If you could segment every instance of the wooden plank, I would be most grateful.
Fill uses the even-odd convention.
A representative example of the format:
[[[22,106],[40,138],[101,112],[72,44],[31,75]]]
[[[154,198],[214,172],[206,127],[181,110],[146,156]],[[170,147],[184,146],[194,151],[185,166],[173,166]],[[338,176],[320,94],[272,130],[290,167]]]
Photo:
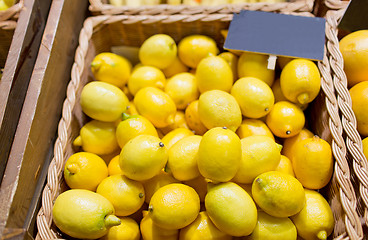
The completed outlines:
[[[79,34],[84,20],[88,14],[88,0],[54,0],[52,3],[33,72],[30,81],[9,157],[3,180],[0,189],[0,202],[6,203],[0,214],[0,224],[3,224],[4,232],[9,232],[13,229],[21,228],[25,230],[19,238],[28,239],[36,236],[35,220],[41,198],[41,194],[46,178],[48,165],[52,158],[54,141],[56,137],[57,125],[61,116],[62,104],[65,98],[66,87],[70,79],[70,74],[78,41]]]

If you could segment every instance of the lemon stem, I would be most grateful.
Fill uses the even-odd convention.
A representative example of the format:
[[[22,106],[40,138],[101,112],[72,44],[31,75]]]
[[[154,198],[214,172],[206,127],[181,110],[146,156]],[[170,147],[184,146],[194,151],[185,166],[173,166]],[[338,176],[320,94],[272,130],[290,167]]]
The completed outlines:
[[[82,146],[82,138],[83,137],[79,136],[73,141],[73,145],[76,146]]]
[[[280,152],[282,151],[283,146],[280,144],[276,143],[277,146]]]
[[[73,163],[71,165],[70,163],[67,167],[66,165],[66,168],[71,174],[74,174],[78,172],[79,168],[77,164]]]
[[[317,235],[318,239],[324,240],[327,239],[327,235],[326,231],[320,231],[320,233],[319,231]]]
[[[111,228],[109,227],[117,226],[121,224],[121,220],[117,217],[114,215],[107,215],[104,220],[106,228]]]
[[[123,113],[122,115],[122,119],[123,121],[128,119],[131,118],[131,115],[127,114],[128,113]]]
[[[301,104],[305,104],[309,102],[309,95],[307,93],[304,93],[300,94],[297,98],[298,102]]]

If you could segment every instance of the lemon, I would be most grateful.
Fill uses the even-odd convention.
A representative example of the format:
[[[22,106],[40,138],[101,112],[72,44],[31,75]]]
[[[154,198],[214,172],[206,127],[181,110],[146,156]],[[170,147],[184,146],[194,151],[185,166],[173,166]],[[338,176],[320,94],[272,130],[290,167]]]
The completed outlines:
[[[175,129],[180,128],[184,128],[189,129],[189,128],[186,122],[185,118],[185,114],[183,111],[179,110],[175,113],[174,122],[168,126],[160,129],[162,132],[162,133],[166,135],[166,134]]]
[[[256,206],[249,194],[242,188],[236,184],[231,182],[224,183],[215,184],[209,183],[208,187],[208,192],[205,199],[205,205],[208,216],[217,228],[223,232],[233,236],[245,236],[250,234],[256,226],[257,220],[257,211]]]
[[[273,84],[271,89],[272,89],[275,98],[275,102],[284,101],[290,101],[283,95],[280,83],[280,79],[276,79]],[[298,106],[304,111],[308,106],[308,103],[302,104],[298,103],[294,103]]]
[[[288,174],[276,171],[262,173],[262,174],[255,178],[252,185],[252,195],[254,200],[261,209],[265,212],[272,216],[277,217],[288,217],[294,215],[300,211],[304,207],[305,203],[305,196],[304,189],[302,185],[297,179],[293,177]]]
[[[275,171],[278,171],[283,172],[292,176],[295,177],[295,176],[291,160],[287,157],[283,155],[281,155],[280,161],[278,165],[275,169]]]
[[[9,7],[4,1],[0,1],[0,11],[4,11],[8,9]],[[1,75],[0,77],[1,79]]]
[[[108,52],[104,52],[97,55],[93,60],[91,64],[91,70],[96,80],[106,82],[114,85],[121,88],[126,84],[130,76],[131,72],[132,66],[128,59],[113,53]]]
[[[165,135],[162,139],[162,141],[165,145],[168,150],[177,142],[181,139],[185,138],[185,137],[194,135],[194,133],[188,129],[186,128],[176,128]]]
[[[9,7],[13,6],[15,4],[15,0],[3,0],[4,3]]]
[[[140,90],[136,95],[134,99],[134,103],[138,112],[143,116],[147,118],[155,127],[162,128],[174,123],[174,120],[176,112],[176,106],[173,100],[164,92],[156,88],[152,87],[147,87]]]
[[[199,135],[203,135],[207,130],[207,129],[201,121],[199,116],[198,107],[199,100],[194,100],[196,101],[191,102],[185,110],[185,119],[188,126],[195,134]]]
[[[233,84],[233,76],[232,71],[228,63],[222,58],[218,56],[208,56],[200,61],[197,67],[195,75],[199,91],[202,93],[207,91],[216,89],[221,90],[229,93]]]
[[[106,198],[98,194],[88,190],[76,189],[68,190],[60,194],[56,199],[53,206],[52,211],[53,220],[56,226],[63,232],[74,238],[89,239],[95,239],[104,236],[111,227],[119,225],[121,221],[114,215],[114,207]]]
[[[215,41],[209,37],[202,35],[192,35],[184,38],[179,42],[178,47],[178,55],[181,61],[187,66],[192,68],[196,68],[200,61],[211,54],[213,55],[217,55],[219,51]]]
[[[124,120],[119,123],[116,129],[116,135],[117,141],[121,149],[122,148],[123,148],[128,141],[139,135],[144,135],[142,134],[150,135],[158,137],[157,131],[156,129],[151,122],[144,117],[139,115],[135,115],[131,116],[127,115],[124,115]]]
[[[124,93],[127,97],[130,102],[134,97],[129,90],[128,86],[126,85],[128,84],[125,85],[121,88]],[[129,105],[128,103],[127,110],[128,110]]]
[[[252,234],[245,238],[247,240],[265,240],[263,239],[272,240],[297,240],[297,230],[295,226],[292,221],[288,218],[283,218],[275,217],[271,216],[264,212],[258,210],[258,215],[257,224]]]
[[[122,113],[126,111],[129,101],[126,95],[117,87],[111,84],[103,82],[98,81],[94,81],[89,83],[84,86],[81,93],[80,102],[83,112],[90,117],[97,120],[108,122],[112,122],[118,120]]]
[[[277,58],[277,62],[280,68],[283,69],[287,64],[288,63],[292,60],[294,59],[289,57],[278,56]]]
[[[238,171],[233,179],[236,182],[250,184],[259,174],[270,171],[274,170],[278,165],[280,161],[281,156],[279,148],[274,140],[266,136],[250,136],[245,138],[241,139],[242,155],[240,166]]]
[[[274,96],[271,88],[264,82],[256,78],[252,77],[243,77],[236,81],[233,86],[231,90],[231,95],[233,95],[239,104],[242,113],[245,117],[252,118],[260,118],[268,114],[271,110],[274,104]]]
[[[352,100],[352,109],[356,117],[357,123],[357,129],[360,134],[364,137],[368,136],[368,113],[365,106],[367,106],[368,100],[368,82],[362,82],[357,84],[349,90],[350,95]]]
[[[120,217],[121,223],[120,225],[116,226],[110,228],[105,236],[100,239],[102,240],[140,240],[140,232],[138,224],[132,219],[128,217]]]
[[[168,154],[166,148],[159,138],[154,136],[148,135],[139,135],[131,140],[125,145],[120,154],[120,166],[122,170],[127,177],[137,181],[146,180],[151,178],[158,174],[165,165],[168,158]]]
[[[197,164],[198,153],[199,145],[201,141],[202,137],[197,135],[193,136],[187,136],[180,140],[172,146],[169,150],[169,156],[167,166],[175,178],[181,181],[185,181],[193,179],[200,175]]]
[[[259,79],[263,81],[270,86],[272,86],[274,80],[274,76],[275,74],[274,70],[267,69],[268,61],[268,56],[266,55],[255,53],[247,52],[243,52],[241,56],[239,57],[238,62],[238,76],[239,78],[246,77],[254,77]]]
[[[242,117],[241,110],[235,98],[230,94],[226,92],[219,90],[212,90],[204,93],[200,95],[198,106],[198,111],[201,122],[209,129],[216,127],[226,127],[235,132],[240,125],[242,121]]]
[[[217,127],[209,130],[204,134],[200,143],[198,151],[198,161],[197,159],[198,168],[202,176],[209,179],[213,181],[225,182],[230,180],[234,177],[238,170],[240,165],[241,159],[242,149],[240,140],[238,136],[232,131],[228,129],[224,128]]]
[[[152,218],[153,223],[157,225],[162,228],[169,229],[178,229],[186,227],[196,219],[199,213],[200,207],[200,200],[198,195],[194,189],[186,185],[178,183],[174,183],[162,187],[157,190],[152,197],[148,208],[150,217]]]
[[[223,52],[218,55],[218,56],[224,59],[229,65],[232,71],[233,75],[233,79],[234,83],[238,78],[237,76],[238,70],[237,71],[238,60],[238,56],[233,53],[229,52]]]
[[[151,66],[141,66],[132,73],[128,81],[128,88],[131,94],[136,95],[137,92],[141,89],[145,87],[155,87],[159,89],[164,90],[166,83],[166,78],[162,71],[159,69],[155,67]]]
[[[288,138],[285,139],[283,143],[282,154],[289,158],[291,161],[293,154],[294,150],[293,149],[296,143],[300,141],[308,138],[312,138],[314,135],[311,131],[306,128],[303,128],[298,134],[292,137]]]
[[[293,155],[291,159],[293,166],[294,172],[297,179],[301,182],[304,187],[311,189],[319,189],[327,185],[331,178],[333,173],[333,160],[331,147],[329,143],[322,139],[317,136],[312,137],[314,138],[307,138],[295,144],[293,151]]]
[[[177,74],[185,72],[188,72],[188,67],[182,63],[178,57],[176,57],[174,61],[166,68],[162,70],[166,77],[169,78]]]
[[[125,112],[126,114],[131,115],[138,115],[138,113],[135,106],[133,101],[131,101],[128,103],[127,110]]]
[[[334,219],[332,211],[328,203],[321,194],[315,191],[311,190],[305,189],[306,203],[303,209],[297,214],[291,217],[297,229],[299,235],[305,239],[317,240],[320,239],[326,239],[332,233],[334,226]]]
[[[240,139],[254,135],[267,136],[273,139],[274,139],[274,137],[271,131],[268,127],[263,121],[256,119],[244,119],[239,127],[236,132]]]
[[[207,213],[205,211],[201,211],[196,219],[196,220],[186,227],[182,229],[181,228],[179,240],[210,240],[214,239],[221,240],[232,240],[232,236],[220,231],[212,222],[209,218]]]
[[[78,146],[82,146],[84,151],[94,153],[100,155],[106,155],[114,152],[118,150],[119,146],[115,135],[116,129],[115,124],[111,122],[104,122],[93,120],[84,125],[80,130],[80,135],[74,140],[73,145]]]
[[[64,178],[68,186],[73,189],[77,188],[80,189],[85,189],[95,191],[99,183],[108,176],[108,172],[106,164],[104,160],[98,156],[92,153],[84,152],[79,152],[74,154],[69,157],[65,164],[64,171]]]
[[[119,158],[120,156],[118,155],[114,157],[113,157],[108,164],[108,175],[110,176],[118,174],[123,174],[123,173],[120,167],[119,162]]]
[[[185,184],[191,187],[196,191],[200,198],[200,202],[204,202],[206,194],[207,194],[207,183],[206,179],[202,176],[201,175],[197,177],[197,178],[182,182]]]
[[[305,122],[305,117],[303,111],[296,105],[290,102],[285,101],[281,101],[274,104],[274,106],[270,112],[266,117],[266,123],[274,135],[283,138],[287,138],[292,137],[296,135],[303,129]]]
[[[143,240],[163,240],[161,239],[170,240],[177,240],[179,236],[179,230],[177,229],[168,230],[168,229],[161,228],[155,224],[153,222],[150,216],[147,211],[143,211],[143,216],[144,216],[140,224],[140,228],[142,237]]]
[[[165,34],[155,34],[144,41],[139,50],[139,59],[142,63],[144,65],[152,66],[156,67],[160,69],[164,69],[171,65],[174,61],[177,55],[177,46],[174,40],[169,36]]]
[[[340,40],[339,46],[344,62],[344,71],[346,74],[348,82],[348,86],[351,87],[358,83],[363,81],[367,81],[368,67],[367,55],[368,45],[368,30],[361,30],[349,34]]]
[[[367,160],[368,158],[368,137],[367,137],[362,140],[363,152]]]
[[[173,76],[168,80],[166,85],[165,87],[165,91],[172,99],[175,102],[177,109],[185,109],[191,102],[199,98],[199,93],[197,87],[196,79],[194,75],[190,73],[180,73]]]

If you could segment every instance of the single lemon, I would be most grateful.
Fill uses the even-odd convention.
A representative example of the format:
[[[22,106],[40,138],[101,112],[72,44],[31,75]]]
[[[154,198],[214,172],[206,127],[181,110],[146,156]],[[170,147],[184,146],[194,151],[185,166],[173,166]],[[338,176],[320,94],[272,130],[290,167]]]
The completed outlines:
[[[208,130],[201,121],[199,116],[198,107],[199,100],[194,100],[196,101],[191,102],[185,110],[185,119],[188,126],[194,133],[198,135],[202,135]]]
[[[111,84],[103,82],[98,81],[94,81],[89,83],[84,86],[81,93],[80,102],[83,112],[90,117],[94,119],[107,122],[111,122],[115,121],[119,119],[122,113],[126,111],[129,101],[127,97],[122,90],[115,86]]]
[[[291,160],[287,157],[283,155],[281,155],[280,161],[278,165],[275,169],[275,171],[278,171],[283,172],[292,176],[295,177],[295,176]]]
[[[329,143],[322,139],[317,136],[313,136],[315,137],[305,139],[295,144],[291,160],[293,165],[294,172],[296,177],[302,184],[305,188],[312,189],[318,189],[322,188],[327,185],[331,178],[333,173],[333,160],[331,147]]]
[[[134,95],[141,89],[145,87],[155,87],[159,89],[164,90],[166,83],[166,78],[162,71],[159,69],[155,67],[151,66],[141,66],[132,73],[128,81],[128,88],[131,94]]]
[[[334,226],[334,217],[331,209],[328,203],[322,195],[315,191],[311,190],[305,189],[306,203],[303,209],[297,214],[291,217],[297,229],[298,235],[305,239],[318,240],[328,239],[326,238],[332,233]]]
[[[110,176],[118,174],[123,174],[123,173],[120,167],[119,162],[119,158],[120,156],[118,155],[114,157],[113,157],[108,164],[108,175]]]
[[[362,140],[363,152],[367,160],[368,158],[368,137],[367,137]]]
[[[258,215],[257,224],[254,230],[251,235],[248,236],[244,239],[249,240],[265,240],[263,239],[272,240],[297,240],[297,230],[294,224],[289,218],[285,218],[273,217],[262,211],[258,211]]]
[[[196,79],[194,75],[190,73],[180,73],[173,76],[168,80],[166,85],[165,87],[165,91],[172,99],[175,103],[177,108],[183,110],[193,101],[199,98],[199,92],[197,88],[197,83]]]
[[[9,7],[4,1],[0,1],[0,11],[4,11],[8,9]]]
[[[162,187],[155,192],[151,199],[148,210],[149,210],[149,214],[152,219],[153,223],[157,225],[162,228],[169,229],[178,229],[186,227],[196,219],[199,213],[200,207],[200,200],[198,195],[194,189],[186,185],[178,183],[174,183]]]
[[[236,133],[239,137],[241,139],[254,135],[267,136],[273,139],[274,139],[274,136],[271,131],[268,127],[263,121],[256,119],[244,119],[241,124],[239,128],[237,129]]]
[[[296,105],[290,102],[285,101],[281,101],[274,104],[274,106],[270,112],[266,117],[266,123],[274,135],[283,138],[287,138],[292,137],[296,135],[303,129],[305,122],[305,116],[303,111]]]
[[[242,116],[240,107],[235,98],[230,94],[226,92],[219,90],[212,90],[204,93],[200,95],[198,106],[198,111],[201,122],[209,129],[216,127],[226,127],[235,132],[237,128],[241,125],[242,120]]]
[[[179,73],[188,72],[188,67],[181,62],[179,58],[180,57],[176,57],[174,61],[166,68],[162,70],[166,77],[169,78]]]
[[[164,34],[155,34],[144,41],[139,50],[139,59],[142,63],[144,65],[152,66],[156,67],[160,69],[164,69],[171,65],[174,61],[177,55],[177,46],[173,38],[168,35]]]
[[[106,164],[104,160],[95,154],[86,152],[79,152],[74,154],[69,157],[65,164],[64,171],[64,178],[68,186],[73,189],[85,189],[95,191],[100,182],[108,176],[108,172]]]
[[[262,174],[255,178],[252,185],[252,195],[254,200],[261,209],[270,215],[276,217],[288,217],[294,215],[300,211],[304,207],[305,203],[305,196],[304,189],[302,185],[297,179],[293,177],[288,174],[276,171],[270,171]]]
[[[136,221],[135,222],[132,218],[126,217],[120,217],[121,223],[120,225],[116,226],[110,228],[105,236],[100,239],[102,240],[140,240],[140,232],[139,227]]]
[[[218,56],[208,56],[200,61],[196,69],[195,77],[197,82],[198,88],[201,93],[211,90],[218,89],[229,93],[233,84],[233,76],[232,71],[228,63],[222,58]]]
[[[153,223],[153,222],[150,216],[147,211],[143,211],[143,218],[140,224],[140,228],[142,237],[143,240],[164,240],[162,239],[169,240],[177,240],[179,236],[179,230],[177,229],[173,229],[171,230],[162,228]]]
[[[368,82],[365,81],[357,84],[349,90],[352,102],[352,109],[356,117],[357,123],[357,129],[360,134],[364,137],[368,136],[368,112],[366,108],[366,107],[368,103]]]
[[[236,182],[250,184],[259,174],[270,171],[274,170],[278,165],[280,161],[281,156],[279,148],[274,140],[266,136],[250,136],[245,138],[241,139],[242,155],[240,166],[238,171],[233,179]]]
[[[246,77],[254,77],[259,79],[263,81],[270,86],[272,86],[274,79],[275,74],[274,70],[271,70],[267,68],[268,62],[268,56],[266,55],[255,53],[247,52],[243,52],[241,56],[239,57],[238,62],[238,76],[239,78]]]
[[[287,64],[288,63],[292,60],[294,59],[289,57],[278,56],[277,58],[277,62],[280,68],[283,69]]]
[[[317,96],[320,90],[321,86],[321,77],[319,71],[317,67],[311,60],[303,59],[294,59],[287,64],[283,69],[280,76],[280,84],[283,95],[289,100],[294,103],[305,104],[312,102]]]
[[[293,155],[294,150],[293,149],[296,143],[300,141],[308,138],[312,138],[314,135],[311,131],[306,128],[303,128],[298,134],[292,137],[284,139],[282,151],[281,153],[287,157],[291,160]]]
[[[80,130],[80,134],[73,142],[73,146],[81,146],[84,151],[94,153],[100,155],[106,155],[114,152],[118,150],[119,146],[115,135],[116,129],[114,122],[104,122],[93,120],[84,125]]]
[[[256,78],[252,77],[244,77],[237,80],[234,84],[231,90],[231,95],[235,97],[241,109],[242,114],[246,117],[251,118],[260,118],[268,114],[271,110],[274,104],[274,96],[271,88],[264,82]]]
[[[68,190],[60,194],[55,201],[52,210],[53,221],[58,228],[63,232],[74,238],[87,239],[96,239],[102,237],[107,233],[108,229],[121,223],[120,219],[114,215],[114,207],[106,198],[92,191],[81,189],[71,189],[73,190]]]
[[[234,83],[238,78],[237,76],[238,70],[237,71],[238,60],[238,56],[233,53],[229,52],[223,52],[218,55],[218,56],[223,58],[229,65],[232,71],[233,75],[233,79]]]
[[[143,116],[147,118],[155,127],[162,128],[174,123],[174,120],[176,112],[176,106],[173,100],[163,91],[153,87],[147,87],[140,90],[136,95],[134,99],[134,103],[138,112]]]
[[[201,175],[197,177],[197,178],[182,182],[185,184],[191,187],[196,191],[200,198],[200,202],[204,202],[206,194],[207,194],[207,183],[206,179],[202,176]]]
[[[91,64],[91,70],[96,80],[106,82],[114,85],[121,88],[126,84],[130,76],[132,67],[131,63],[126,58],[113,53],[108,52],[104,52],[97,55],[93,60]]]
[[[210,55],[208,54],[217,55],[219,52],[216,43],[212,38],[202,35],[192,35],[184,38],[179,42],[178,47],[178,56],[183,63],[187,66],[192,68],[196,68],[200,61],[206,57]]]
[[[124,120],[119,123],[116,129],[116,135],[117,141],[121,149],[122,148],[123,148],[128,141],[139,135],[146,134],[146,135],[150,135],[158,137],[157,131],[156,129],[150,121],[144,117],[139,115],[135,115],[131,116],[125,114],[123,118]]]
[[[184,128],[189,129],[188,125],[187,124],[185,119],[185,115],[184,111],[178,110],[175,115],[174,120],[174,122],[168,126],[160,129],[162,132],[162,133],[166,135],[168,133],[175,129],[180,128]]]
[[[202,137],[197,135],[189,136],[185,137],[174,144],[169,150],[169,156],[168,161],[166,167],[170,169],[170,171],[176,179],[181,181],[185,181],[193,179],[200,175],[198,168],[197,163],[199,145],[201,141]]]
[[[368,70],[368,59],[367,61],[368,55],[367,56],[368,48],[368,30],[360,30],[349,34],[340,40],[339,47],[344,61],[344,71],[346,74],[349,88],[360,82],[367,81]]]
[[[241,142],[238,136],[232,131],[226,128],[217,127],[209,130],[204,134],[200,143],[198,151],[198,161],[197,159],[198,168],[202,176],[209,179],[213,181],[225,182],[230,180],[234,177],[237,172],[239,168],[242,156],[242,151]]]
[[[177,142],[185,137],[194,135],[194,133],[190,130],[186,128],[176,128],[165,135],[162,139],[162,141],[165,145],[168,150]]]
[[[168,157],[167,149],[158,137],[153,136],[149,135],[140,135],[130,140],[130,141],[125,145],[120,154],[120,166],[122,170],[127,177],[137,181],[146,180],[151,178],[157,175],[165,165],[167,161]]]
[[[208,183],[208,192],[205,199],[205,205],[208,216],[219,230],[232,236],[245,236],[250,234],[256,226],[257,220],[257,209],[255,203],[246,191],[238,185],[232,182],[227,182],[216,184]]]
[[[272,89],[275,98],[275,102],[284,101],[289,101],[283,94],[281,89],[280,80],[281,79],[276,79],[273,84],[271,89]],[[308,106],[308,103],[302,104],[298,103],[294,103],[298,106],[304,111]]]
[[[209,218],[207,213],[205,211],[201,211],[196,219],[196,220],[186,227],[182,229],[181,228],[179,240],[214,240],[212,239],[221,240],[232,240],[232,236],[229,235],[219,230],[212,222]]]

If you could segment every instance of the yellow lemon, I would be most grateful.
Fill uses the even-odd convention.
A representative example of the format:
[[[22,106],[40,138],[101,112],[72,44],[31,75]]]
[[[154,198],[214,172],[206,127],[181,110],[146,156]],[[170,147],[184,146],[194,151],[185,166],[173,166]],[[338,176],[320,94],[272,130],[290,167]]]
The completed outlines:
[[[175,113],[174,122],[168,126],[160,129],[163,134],[165,135],[171,131],[178,128],[185,128],[189,129],[189,128],[186,122],[185,118],[185,114],[183,111],[179,110]]]
[[[141,235],[142,235],[143,240],[163,240],[161,239],[170,240],[177,240],[179,236],[179,231],[178,229],[174,229],[170,230],[162,228],[153,223],[153,222],[150,216],[147,211],[143,211],[143,216],[144,216],[140,224]]]
[[[274,104],[274,106],[270,112],[266,117],[266,123],[274,135],[283,138],[287,138],[292,137],[296,135],[303,129],[305,122],[305,117],[303,111],[296,105],[290,102],[285,101],[281,101]]]
[[[123,173],[120,167],[119,162],[119,158],[120,156],[118,155],[116,156],[110,160],[110,161],[108,165],[108,175],[110,176],[118,174],[123,174]]]
[[[137,92],[141,89],[145,87],[155,87],[162,90],[165,88],[166,82],[166,78],[162,71],[159,69],[155,67],[151,66],[142,66],[138,68],[131,74],[131,75],[128,81],[128,88],[131,94],[136,95]]]
[[[295,177],[295,176],[291,160],[287,157],[283,155],[281,155],[280,161],[278,165],[275,169],[275,171],[278,171],[283,172],[292,176]]]
[[[198,168],[197,163],[199,145],[201,141],[202,137],[197,135],[193,136],[187,136],[180,140],[172,146],[169,150],[169,156],[167,164],[167,169],[168,167],[175,178],[181,181],[185,181],[193,179],[200,175]]]
[[[232,71],[228,63],[222,58],[218,56],[208,56],[200,61],[196,69],[195,75],[199,91],[202,93],[207,91],[216,89],[221,90],[226,92],[230,92],[230,90],[233,84],[233,76]]]
[[[196,219],[196,220],[186,227],[180,230],[180,235],[179,240],[211,240],[215,239],[220,240],[232,240],[232,236],[220,231],[212,222],[209,218],[207,213],[205,211],[201,211]]]
[[[367,137],[362,140],[363,152],[367,160],[368,158],[368,137]]]
[[[64,171],[64,178],[68,186],[73,189],[85,189],[95,191],[100,182],[108,176],[108,172],[106,164],[104,160],[98,156],[92,153],[84,152],[78,152],[69,157],[65,164]]]
[[[288,63],[292,60],[294,59],[289,57],[278,56],[277,58],[277,62],[280,68],[283,69],[287,64]]]
[[[259,174],[270,171],[274,170],[278,165],[280,161],[281,156],[279,148],[274,140],[266,136],[250,136],[245,138],[241,139],[242,155],[240,166],[238,171],[233,179],[236,182],[250,184]]]
[[[108,52],[104,52],[97,55],[93,60],[91,64],[91,70],[96,80],[106,82],[114,85],[121,88],[126,84],[130,76],[132,67],[131,63],[125,58],[116,54]]]
[[[280,76],[280,84],[282,92],[287,99],[294,103],[305,104],[313,101],[317,96],[320,90],[321,86],[321,77],[319,71],[317,67],[312,61],[305,59],[294,59],[287,64],[283,69]]]
[[[268,114],[271,110],[274,104],[274,96],[271,88],[264,82],[256,78],[252,77],[243,77],[236,81],[233,86],[231,90],[231,95],[235,97],[241,109],[242,114],[246,117],[251,118],[260,118]]]
[[[205,197],[207,193],[207,183],[206,179],[202,176],[201,175],[197,177],[197,178],[182,182],[185,184],[191,187],[196,191],[200,198],[200,202],[204,202]]]
[[[162,228],[169,229],[178,229],[186,227],[196,219],[199,213],[200,207],[200,200],[198,195],[194,189],[186,185],[178,183],[174,183],[162,187],[155,192],[151,199],[148,210],[149,210],[149,214],[152,219],[153,223],[157,225]]]
[[[252,185],[252,195],[254,200],[261,209],[270,215],[276,217],[288,217],[294,215],[300,211],[304,207],[305,203],[305,194],[304,189],[302,185],[297,179],[293,177],[288,174],[276,171],[270,171],[262,174],[255,178]]]
[[[129,115],[138,115],[138,110],[137,112],[136,108],[134,104],[134,101],[130,101],[128,104],[127,109],[125,113]]]
[[[266,55],[255,53],[247,52],[243,52],[241,56],[239,57],[238,62],[238,76],[239,78],[246,77],[254,77],[259,79],[263,81],[269,85],[270,86],[272,86],[274,80],[274,76],[275,74],[274,70],[267,69],[268,61],[268,56]]]
[[[169,78],[179,73],[188,72],[188,67],[182,63],[178,57],[176,57],[174,61],[166,68],[162,70],[166,77]]]
[[[74,238],[89,239],[96,239],[102,237],[107,233],[108,229],[121,223],[120,219],[114,215],[114,207],[106,198],[92,191],[79,189],[71,189],[73,190],[68,190],[62,193],[56,198],[52,210],[53,221],[58,228],[63,232]]]
[[[125,175],[130,178],[137,181],[146,180],[151,178],[157,175],[165,165],[167,161],[168,157],[167,149],[158,137],[153,136],[149,135],[139,135],[131,140],[125,145],[120,154],[120,166]]]
[[[368,136],[368,112],[366,108],[366,107],[368,103],[368,82],[362,82],[357,84],[349,90],[350,95],[352,100],[352,109],[356,117],[357,121],[357,129],[360,134],[364,137]]]
[[[273,84],[271,89],[272,89],[275,98],[275,102],[284,101],[290,101],[283,95],[280,83],[280,79],[276,79]],[[302,104],[298,103],[294,103],[298,106],[304,111],[308,106],[308,103]]]
[[[331,147],[329,143],[322,139],[317,136],[312,137],[314,138],[307,138],[295,144],[293,151],[293,155],[291,159],[293,166],[294,172],[297,179],[301,182],[303,186],[309,189],[318,189],[322,188],[327,185],[331,178],[333,173],[333,160]]]
[[[93,120],[83,126],[80,131],[80,135],[73,141],[73,145],[82,147],[84,151],[94,153],[100,155],[104,155],[112,153],[118,150],[119,146],[115,135],[116,129],[115,124],[111,122],[104,122]]]
[[[328,203],[321,194],[315,191],[311,190],[305,189],[306,203],[303,209],[297,214],[291,217],[297,229],[298,235],[306,239],[316,240],[320,239],[321,240],[326,239],[332,233],[334,226],[334,217],[331,209]]]
[[[218,55],[218,56],[224,59],[229,65],[232,71],[233,75],[233,79],[234,83],[238,78],[237,75],[238,71],[237,70],[238,60],[238,56],[233,53],[229,52],[224,52]]]
[[[204,134],[200,143],[198,153],[198,161],[197,159],[198,168],[202,176],[209,179],[213,181],[225,182],[230,180],[234,177],[238,170],[240,165],[241,159],[242,149],[240,140],[238,136],[232,131],[228,129],[224,128],[217,127],[209,130]]]
[[[273,217],[262,211],[258,211],[258,215],[257,224],[254,230],[251,235],[248,236],[244,239],[249,240],[265,240],[263,239],[272,240],[297,240],[297,230],[294,224],[289,218],[285,218]]]
[[[274,139],[274,137],[271,131],[268,127],[263,121],[256,119],[244,119],[239,127],[236,132],[240,139],[255,135],[266,136],[270,137],[270,138]]]
[[[173,123],[175,118],[176,110],[176,106],[173,100],[164,92],[156,88],[152,87],[147,87],[140,90],[136,95],[134,99],[134,103],[138,112],[143,116],[147,118],[155,127],[162,128],[167,126]]]
[[[144,65],[152,66],[156,67],[160,69],[164,69],[171,65],[174,61],[177,55],[177,46],[173,38],[165,34],[155,34],[144,41],[139,50],[139,59],[142,63]]]
[[[188,126],[195,134],[202,135],[207,131],[207,129],[201,121],[199,116],[198,107],[199,100],[195,100],[189,104],[185,111],[185,119]]]
[[[168,150],[177,142],[185,137],[194,135],[194,133],[188,129],[186,128],[176,128],[165,135],[162,139],[162,141],[165,145]]]
[[[198,106],[198,111],[201,122],[209,129],[216,127],[226,127],[235,132],[240,125],[242,121],[242,116],[240,107],[235,98],[230,94],[226,92],[219,90],[212,90],[204,93],[200,95]]]
[[[80,102],[83,112],[90,117],[94,119],[107,122],[111,122],[115,121],[119,119],[122,113],[126,111],[129,101],[127,97],[122,90],[115,86],[111,84],[103,82],[98,81],[94,81],[89,83],[84,86],[81,93]]]
[[[199,98],[199,93],[197,87],[196,79],[194,75],[190,73],[180,73],[173,76],[168,80],[166,85],[165,87],[165,91],[172,99],[175,102],[177,109],[185,109],[191,102]]]
[[[217,228],[223,232],[232,236],[245,236],[250,234],[256,226],[257,220],[257,209],[255,203],[246,191],[238,185],[232,182],[227,182],[225,183],[220,183],[215,185],[210,182],[208,186],[208,192],[205,199],[205,205],[208,216]]]
[[[306,128],[303,128],[298,134],[292,137],[288,138],[285,139],[283,143],[282,154],[289,158],[290,160],[292,159],[294,150],[293,149],[296,143],[300,141],[308,138],[312,138],[314,135],[311,131]]]
[[[135,115],[131,116],[125,114],[123,118],[124,120],[120,122],[116,129],[116,135],[117,141],[121,149],[122,148],[123,148],[128,141],[139,135],[146,134],[146,135],[150,135],[158,137],[157,131],[156,129],[151,122],[144,117],[139,115]]]
[[[102,240],[140,240],[140,232],[138,224],[132,219],[128,217],[122,217],[118,219],[122,220],[121,221],[121,224],[110,228],[105,236],[100,239]]]
[[[343,57],[344,63],[344,70],[346,74],[348,82],[348,86],[351,87],[358,83],[363,81],[367,81],[368,70],[367,50],[368,52],[368,30],[361,30],[349,34],[340,40],[339,48]]]
[[[187,66],[192,68],[196,68],[199,62],[210,54],[217,55],[219,51],[215,41],[209,37],[202,35],[192,35],[184,38],[179,42],[178,47],[178,56],[183,63]]]
[[[13,6],[15,4],[15,0],[3,0],[4,3],[9,7]]]

